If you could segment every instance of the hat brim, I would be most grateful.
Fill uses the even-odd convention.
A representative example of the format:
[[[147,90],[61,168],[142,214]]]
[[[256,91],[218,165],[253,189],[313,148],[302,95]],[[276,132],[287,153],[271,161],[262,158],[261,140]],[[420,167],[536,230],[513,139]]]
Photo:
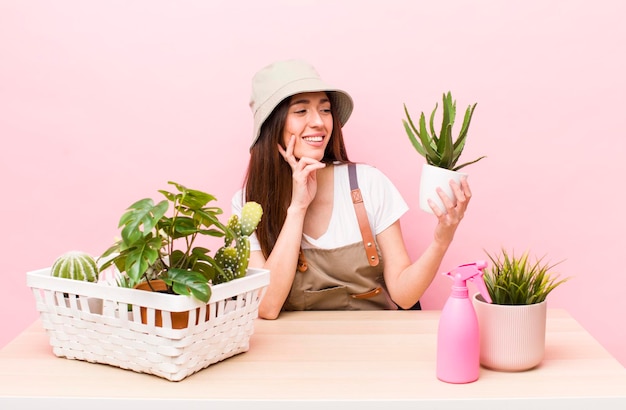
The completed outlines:
[[[350,117],[353,110],[353,101],[350,95],[343,90],[335,88],[325,83],[317,78],[304,78],[287,84],[278,90],[258,108],[254,116],[253,141],[250,147],[251,150],[259,138],[262,125],[267,119],[275,108],[285,99],[294,95],[307,92],[318,92],[322,91],[331,93],[331,104],[333,104],[342,128]]]

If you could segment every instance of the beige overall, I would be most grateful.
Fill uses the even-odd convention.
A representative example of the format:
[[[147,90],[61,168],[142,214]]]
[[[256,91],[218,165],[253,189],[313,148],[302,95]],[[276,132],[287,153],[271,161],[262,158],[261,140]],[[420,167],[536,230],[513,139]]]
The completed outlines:
[[[383,278],[383,265],[374,239],[371,232],[356,179],[356,169],[354,164],[349,164],[349,172],[352,197],[364,241],[333,249],[302,249],[299,266],[289,295],[282,310],[363,310],[398,309],[390,299]]]
[[[334,249],[304,249],[303,253],[306,261],[306,270],[297,272],[289,295],[283,309],[288,310],[358,310],[397,309],[396,305],[390,300],[384,284],[382,263],[372,267],[368,262],[363,245],[361,242]]]

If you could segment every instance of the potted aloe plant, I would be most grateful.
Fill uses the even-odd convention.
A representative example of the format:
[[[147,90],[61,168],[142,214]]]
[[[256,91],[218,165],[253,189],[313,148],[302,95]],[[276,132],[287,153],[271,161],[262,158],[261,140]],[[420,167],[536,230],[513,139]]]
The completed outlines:
[[[472,161],[459,164],[460,157],[464,149],[469,128],[476,104],[468,106],[465,112],[461,128],[457,136],[453,136],[453,128],[456,118],[456,102],[452,97],[451,92],[442,94],[443,112],[441,126],[438,134],[435,128],[435,115],[438,108],[438,103],[434,108],[427,123],[424,111],[420,114],[418,126],[413,122],[405,103],[404,108],[406,117],[403,121],[404,127],[410,141],[417,152],[425,158],[426,162],[423,166],[420,183],[420,208],[425,211],[433,213],[427,201],[431,199],[445,213],[445,208],[436,191],[437,187],[441,188],[451,200],[455,199],[449,184],[450,179],[458,182],[467,174],[459,172],[462,168],[479,161],[486,156],[482,156]]]
[[[511,371],[521,371],[536,367],[544,357],[547,307],[547,296],[558,286],[569,279],[563,278],[553,270],[559,263],[546,262],[544,257],[532,259],[528,250],[517,257],[513,252],[502,249],[498,255],[487,253],[492,265],[485,270],[484,279],[487,289],[492,300],[491,304],[487,303],[479,293],[475,294],[473,300],[479,322],[480,332],[480,361],[483,366],[494,370]]]
[[[203,302],[208,302],[211,295],[211,286],[245,276],[250,254],[248,237],[255,229],[262,215],[261,205],[251,201],[244,205],[241,218],[233,214],[225,225],[217,218],[223,211],[208,204],[216,199],[213,195],[172,182],[168,182],[179,192],[159,191],[166,198],[157,203],[150,198],[144,198],[132,204],[120,219],[121,239],[117,241],[100,256],[104,261],[101,271],[113,264],[122,275],[118,282],[125,287],[141,287],[153,290],[192,296]],[[225,244],[212,256],[209,250],[198,243],[201,236],[225,237]]]

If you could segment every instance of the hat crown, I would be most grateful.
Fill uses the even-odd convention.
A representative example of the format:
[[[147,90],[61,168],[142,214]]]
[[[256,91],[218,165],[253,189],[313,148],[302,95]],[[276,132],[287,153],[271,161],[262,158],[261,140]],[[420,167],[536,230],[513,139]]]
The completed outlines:
[[[250,107],[255,115],[260,107],[286,86],[299,80],[312,79],[320,80],[320,77],[315,68],[306,62],[296,59],[292,60],[279,61],[271,64],[265,67],[255,74],[252,83],[252,93],[250,103]]]

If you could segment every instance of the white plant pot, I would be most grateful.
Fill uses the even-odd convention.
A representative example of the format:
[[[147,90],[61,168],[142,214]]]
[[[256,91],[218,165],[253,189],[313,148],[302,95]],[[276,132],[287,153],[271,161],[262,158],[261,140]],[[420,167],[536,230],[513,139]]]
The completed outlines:
[[[473,302],[479,322],[480,340],[480,364],[488,369],[503,371],[524,371],[535,367],[540,364],[544,357],[547,305],[546,301],[537,304],[527,305],[500,305],[486,303],[479,292],[473,296]]]
[[[446,209],[436,190],[439,186],[449,198],[456,204],[455,196],[452,191],[449,182],[453,180],[460,184],[462,177],[467,177],[467,174],[433,166],[428,164],[423,164],[420,182],[420,191],[419,195],[420,207],[422,210],[432,214],[433,212],[428,203],[429,199],[433,200],[436,205],[445,213]]]

